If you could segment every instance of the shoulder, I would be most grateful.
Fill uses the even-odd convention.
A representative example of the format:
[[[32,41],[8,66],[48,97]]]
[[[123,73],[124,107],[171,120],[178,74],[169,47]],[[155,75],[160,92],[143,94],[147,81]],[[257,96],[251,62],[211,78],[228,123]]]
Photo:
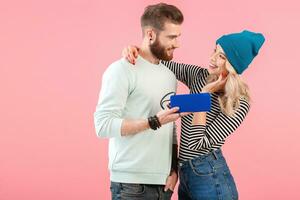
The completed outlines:
[[[118,59],[120,60],[115,61],[108,66],[104,73],[104,75],[122,75],[124,76],[129,75],[132,73],[134,66],[126,61],[124,58]]]
[[[117,60],[110,64],[106,70],[117,71],[122,70],[120,71],[129,70],[130,68],[130,66],[131,64],[127,62],[124,58],[120,58],[122,59]]]

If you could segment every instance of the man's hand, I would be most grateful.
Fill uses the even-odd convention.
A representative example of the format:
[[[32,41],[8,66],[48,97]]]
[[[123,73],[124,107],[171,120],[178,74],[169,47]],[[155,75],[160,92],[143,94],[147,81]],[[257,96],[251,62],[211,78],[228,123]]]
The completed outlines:
[[[164,190],[165,191],[167,191],[169,189],[172,191],[174,191],[174,189],[176,185],[178,178],[178,177],[175,171],[172,171],[170,175],[168,176]]]
[[[179,107],[174,107],[170,109],[167,108],[158,112],[156,116],[158,117],[159,121],[161,124],[162,125],[166,124],[170,122],[174,122],[175,121],[179,118],[187,115],[191,113],[187,112],[178,113]]]
[[[162,110],[157,113],[157,116],[161,125],[167,124],[167,123],[175,121],[182,116],[177,112],[179,109],[179,107],[174,107],[174,108]]]

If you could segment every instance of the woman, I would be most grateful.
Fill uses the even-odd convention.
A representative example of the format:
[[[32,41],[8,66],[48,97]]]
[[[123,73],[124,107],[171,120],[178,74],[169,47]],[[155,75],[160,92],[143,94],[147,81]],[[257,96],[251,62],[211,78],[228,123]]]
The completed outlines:
[[[250,103],[250,99],[249,90],[247,84],[243,82],[240,76],[249,65],[257,54],[265,39],[262,34],[248,31],[244,31],[239,33],[234,33],[222,36],[216,42],[216,47],[210,58],[209,68],[205,69],[194,65],[181,64],[170,61],[162,61],[176,76],[177,79],[187,85],[191,93],[196,93],[207,92],[211,93],[212,105],[210,112],[193,113],[182,118],[182,124],[179,155],[179,176],[180,182],[178,191],[179,199],[185,200],[192,199],[238,199],[238,193],[235,183],[225,159],[222,154],[221,148],[228,136],[236,130],[240,125],[249,111]],[[124,54],[129,61],[137,55],[138,48],[133,47],[124,50]]]

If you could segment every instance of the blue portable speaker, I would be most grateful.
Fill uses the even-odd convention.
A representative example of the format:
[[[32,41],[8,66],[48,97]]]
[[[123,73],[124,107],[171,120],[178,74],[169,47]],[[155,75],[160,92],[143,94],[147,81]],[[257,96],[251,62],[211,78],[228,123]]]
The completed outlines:
[[[197,94],[186,94],[174,95],[170,97],[170,106],[171,108],[175,107],[179,107],[179,112],[205,112],[210,111],[211,107],[211,98],[209,93],[201,93]]]

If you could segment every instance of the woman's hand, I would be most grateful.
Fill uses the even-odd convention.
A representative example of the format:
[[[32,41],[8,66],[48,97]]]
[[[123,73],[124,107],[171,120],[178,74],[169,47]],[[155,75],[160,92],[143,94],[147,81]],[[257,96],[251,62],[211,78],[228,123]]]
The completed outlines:
[[[136,46],[130,45],[126,47],[122,50],[122,55],[126,60],[127,58],[127,61],[134,65],[135,65],[136,60],[138,56],[139,48]]]
[[[227,76],[222,74],[220,74],[217,80],[213,82],[209,83],[202,88],[202,92],[207,92],[212,93],[217,92],[223,90],[227,80]],[[206,112],[195,112],[193,116],[192,125],[206,125]]]
[[[209,83],[202,88],[202,92],[207,92],[212,93],[217,92],[221,90],[223,90],[227,80],[227,75],[226,77],[222,74],[220,74],[218,79],[216,81]]]

